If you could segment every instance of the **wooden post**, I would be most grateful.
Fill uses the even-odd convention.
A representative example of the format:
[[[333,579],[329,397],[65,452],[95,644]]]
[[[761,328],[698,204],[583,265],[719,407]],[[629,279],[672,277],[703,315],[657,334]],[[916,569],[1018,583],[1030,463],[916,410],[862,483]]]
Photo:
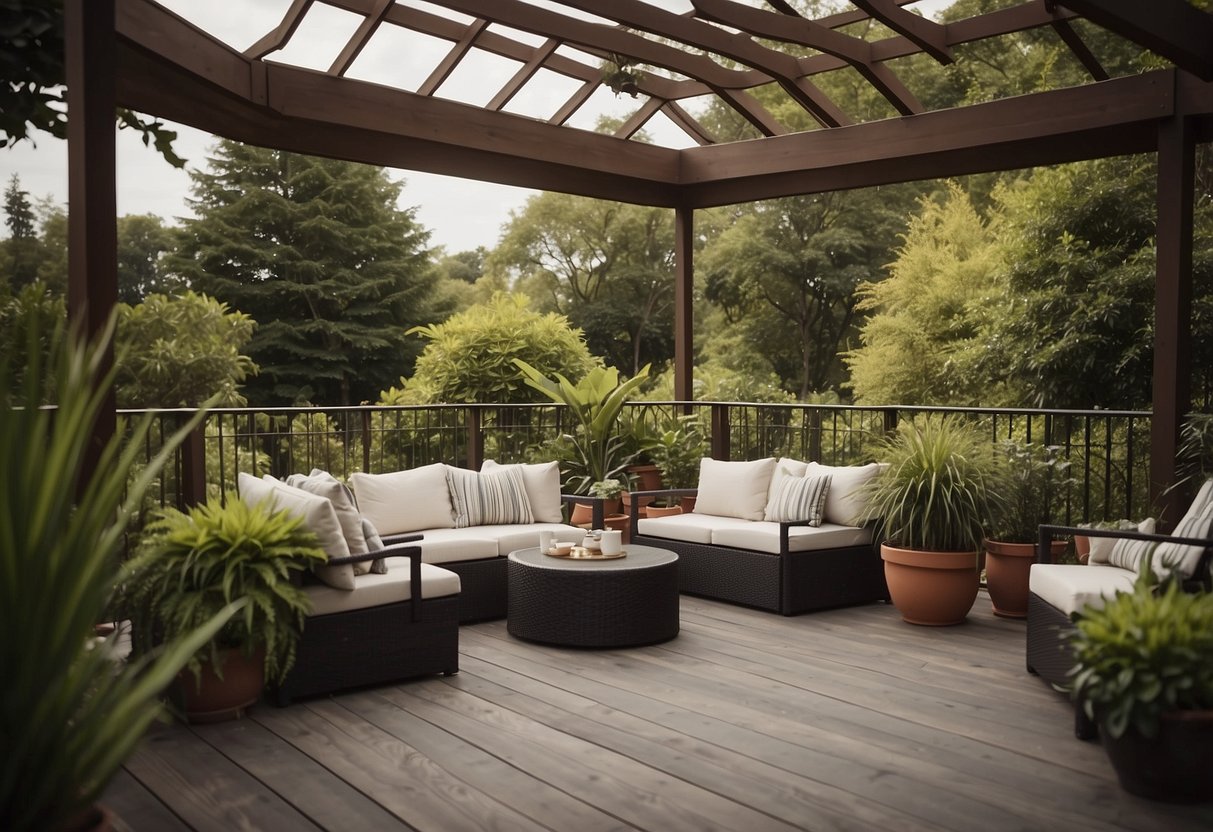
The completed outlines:
[[[711,405],[711,457],[720,460],[730,460],[731,448],[731,442],[729,420],[729,405],[721,403]]]
[[[675,262],[674,331],[675,350],[674,361],[674,388],[675,399],[681,402],[693,401],[693,360],[694,356],[693,315],[694,229],[694,208],[679,206],[675,211]],[[684,413],[690,413],[689,404],[682,407]]]
[[[1166,490],[1176,482],[1176,456],[1182,423],[1191,406],[1191,376],[1190,372],[1195,131],[1192,120],[1184,117],[1173,117],[1160,122],[1158,137],[1157,207],[1157,263],[1150,474],[1150,500],[1158,509],[1164,528],[1171,528],[1182,515],[1188,499],[1178,490]]]
[[[68,110],[68,311],[81,339],[91,339],[105,328],[117,299],[117,281],[115,95],[116,49],[114,0],[66,0],[64,6],[65,52]],[[102,448],[116,432],[115,402],[112,390],[108,393],[94,425],[83,474],[87,479],[94,471]],[[112,364],[112,347],[107,344],[101,364],[101,374],[107,373]]]
[[[205,442],[206,421],[202,420],[187,436],[180,449],[181,461],[180,508],[183,509],[205,503],[207,496]],[[162,423],[162,434],[166,428]],[[190,417],[186,416],[182,420],[186,420]]]
[[[467,468],[474,471],[479,470],[483,460],[484,450],[484,440],[481,422],[481,410],[475,406],[469,406],[466,411],[467,439]]]

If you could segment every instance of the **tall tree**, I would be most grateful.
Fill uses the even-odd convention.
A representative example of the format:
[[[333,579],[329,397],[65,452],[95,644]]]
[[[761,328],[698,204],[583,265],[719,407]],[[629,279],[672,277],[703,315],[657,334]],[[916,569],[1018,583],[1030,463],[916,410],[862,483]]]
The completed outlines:
[[[118,244],[118,289],[120,302],[131,304],[137,303],[153,293],[172,294],[185,288],[178,279],[165,272],[162,261],[165,255],[174,249],[176,242],[174,230],[165,226],[162,217],[152,214],[122,216],[118,220],[117,228]]]
[[[489,268],[516,273],[517,287],[535,299],[541,308],[564,314],[573,325],[583,330],[591,351],[606,358],[608,363],[634,374],[643,364],[667,362],[673,354],[672,321],[673,279],[673,216],[669,210],[601,201],[555,193],[546,193],[530,198],[522,211],[511,214],[499,245],[490,258]]]
[[[420,347],[404,333],[408,327],[441,319],[443,310],[432,308],[436,274],[427,261],[427,232],[416,222],[414,211],[397,208],[402,185],[389,179],[385,169],[248,146],[223,139],[216,147],[207,171],[192,173],[195,219],[186,221],[178,256],[169,259],[170,268],[194,287],[253,317],[259,324],[248,351],[262,371],[245,389],[254,404],[350,404],[368,400],[409,372]]]
[[[36,279],[40,257],[40,246],[36,231],[36,218],[27,191],[21,188],[19,176],[13,173],[4,193],[5,222],[10,236],[4,243],[8,271],[7,278],[15,290],[31,283]]]

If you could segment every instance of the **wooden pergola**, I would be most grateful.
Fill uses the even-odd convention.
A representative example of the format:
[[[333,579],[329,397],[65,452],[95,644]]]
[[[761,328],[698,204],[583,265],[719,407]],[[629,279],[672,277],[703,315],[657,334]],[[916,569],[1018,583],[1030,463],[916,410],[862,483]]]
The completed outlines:
[[[359,162],[675,209],[676,221],[676,397],[690,398],[692,366],[692,255],[694,209],[785,196],[1062,163],[1139,152],[1158,152],[1158,243],[1151,481],[1156,497],[1173,480],[1180,423],[1190,404],[1191,257],[1195,143],[1213,139],[1213,17],[1180,0],[1029,0],[943,26],[910,11],[911,0],[852,0],[851,10],[808,21],[785,1],[691,0],[684,14],[638,0],[439,0],[419,5],[401,0],[328,0],[325,4],[362,17],[362,22],[326,72],[265,60],[288,43],[316,1],[293,0],[278,26],[241,53],[150,0],[66,0],[69,143],[70,308],[96,329],[116,301],[114,108],[120,105],[252,144]],[[1035,28],[1050,29],[1087,69],[1090,84],[929,112],[892,68],[896,59],[920,53],[946,65],[961,45]],[[349,78],[347,73],[367,44],[385,27],[397,27],[449,42],[449,50],[416,89],[402,89]],[[628,80],[639,109],[611,136],[574,128],[567,123],[603,83],[603,61],[646,68]],[[1084,18],[1165,58],[1172,68],[1112,79],[1075,25]],[[516,62],[513,77],[485,80],[498,89],[486,106],[469,106],[434,94],[474,49]],[[861,124],[822,91],[815,78],[834,71],[855,71],[886,100],[895,116]],[[546,120],[507,112],[507,103],[545,72],[577,81],[576,91]],[[713,95],[756,129],[759,139],[722,143],[683,104]],[[750,91],[773,84],[818,128],[794,133]],[[673,150],[632,138],[659,113],[686,132],[695,146]],[[885,35],[869,40],[847,33],[865,19],[883,24]]]

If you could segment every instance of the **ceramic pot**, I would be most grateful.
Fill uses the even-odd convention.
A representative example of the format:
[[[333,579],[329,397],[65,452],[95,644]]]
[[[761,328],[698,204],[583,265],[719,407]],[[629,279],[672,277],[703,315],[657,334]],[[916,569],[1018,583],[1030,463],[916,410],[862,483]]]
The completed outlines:
[[[661,472],[658,466],[652,464],[630,466],[626,469],[635,479],[635,491],[651,491],[660,489],[662,485]]]
[[[1146,798],[1170,802],[1196,803],[1213,801],[1213,710],[1180,710],[1162,714],[1157,738],[1146,738],[1130,726],[1123,736],[1115,739],[1102,732],[1104,748],[1116,772],[1121,786],[1128,792]]]
[[[1075,555],[1079,563],[1084,565],[1088,563],[1090,552],[1090,538],[1084,535],[1075,535],[1074,538]]]
[[[592,522],[593,511],[591,504],[579,503],[574,503],[570,518],[570,524],[578,527],[588,528]]]
[[[240,717],[246,709],[259,700],[264,686],[265,649],[261,646],[250,656],[238,649],[220,650],[222,661],[222,679],[217,675],[209,661],[204,661],[199,678],[187,669],[178,674],[178,685],[182,697],[186,719],[191,723],[206,723],[223,721]]]
[[[625,514],[621,513],[607,516],[604,520],[604,524],[608,529],[617,530],[622,532],[622,541],[623,545],[627,545],[630,541],[630,518]]]
[[[892,601],[906,622],[925,626],[944,626],[963,623],[975,600],[979,585],[976,552],[937,552],[897,548],[886,543],[881,546],[886,580]]]
[[[646,516],[650,518],[671,516],[674,515],[679,515],[683,513],[681,506],[657,506],[649,505],[646,510]]]
[[[1009,618],[1027,618],[1029,588],[1029,577],[1031,566],[1036,560],[1037,544],[1010,543],[987,540],[984,544],[986,555],[985,571],[987,587],[995,615]],[[1056,563],[1064,552],[1067,544],[1062,539],[1051,542],[1051,561]]]
[[[680,505],[682,509],[682,513],[686,514],[693,513],[695,508],[697,497],[695,496],[684,496],[680,498]]]

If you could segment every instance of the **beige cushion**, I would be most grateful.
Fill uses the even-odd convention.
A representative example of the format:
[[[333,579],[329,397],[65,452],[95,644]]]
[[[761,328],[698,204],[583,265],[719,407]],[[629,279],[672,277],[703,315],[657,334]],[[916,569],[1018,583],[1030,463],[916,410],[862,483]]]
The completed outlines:
[[[374,552],[384,549],[384,544],[378,532],[368,518],[362,515],[361,520],[362,531],[368,547],[368,551]],[[382,559],[377,559],[370,562],[369,572],[380,574],[384,574],[387,569],[386,562]]]
[[[313,616],[363,609],[409,600],[411,596],[411,576],[409,559],[401,557],[386,558],[387,570],[384,574],[365,574],[357,577],[355,591],[347,592],[336,590],[329,586],[310,585],[304,588],[312,602],[312,608],[308,615]],[[427,599],[454,595],[460,593],[460,580],[458,575],[443,568],[424,563],[421,566],[422,598]],[[374,633],[368,633],[367,638],[374,638]]]
[[[823,519],[823,511],[831,481],[831,477],[783,476],[765,508],[764,520],[777,522],[784,521],[806,521],[811,526],[820,526]]]
[[[779,458],[775,465],[768,490],[768,505],[777,488],[786,477],[794,477],[799,478],[804,476],[807,468],[807,462],[788,458]]]
[[[789,529],[789,551],[795,552],[870,545],[872,541],[871,528],[823,524],[819,526],[794,526]],[[775,554],[779,553],[779,523],[765,522],[749,522],[745,527],[733,527],[721,528],[713,532],[711,542],[716,545]]]
[[[752,521],[695,512],[656,518],[640,518],[636,527],[641,534],[694,543],[709,544],[713,542],[713,535],[716,530],[727,528],[745,529],[757,521]]]
[[[461,528],[491,524],[531,523],[533,518],[521,471],[516,467],[499,468],[491,473],[481,473],[447,465],[446,472],[447,482],[455,515],[455,527]]]
[[[535,523],[480,526],[463,529],[426,530],[422,541],[418,543],[422,548],[424,562],[438,564],[503,556],[517,549],[538,547],[540,531],[552,531],[558,541],[580,543],[585,535],[585,530],[564,524]]]
[[[1113,597],[1118,591],[1132,592],[1137,575],[1133,571],[1103,564],[1086,565],[1076,564],[1031,564],[1029,584],[1030,591],[1069,617],[1089,605],[1096,609],[1103,607],[1105,599]]]
[[[763,520],[770,484],[776,462],[773,457],[752,461],[725,461],[703,458],[701,462],[695,513],[751,520]]]
[[[526,464],[500,465],[491,459],[486,459],[482,465],[482,472],[491,472],[504,468],[517,468],[521,471],[534,522],[560,523],[563,519],[561,499],[560,473],[557,461],[544,463]]]
[[[353,473],[349,478],[361,513],[368,517],[381,534],[391,535],[435,528],[454,528],[455,522],[446,477],[446,466],[440,462],[414,469],[384,474]]]
[[[828,466],[815,462],[809,462],[806,468],[805,476],[831,476],[831,481],[825,504],[824,517],[825,522],[843,525],[857,525],[860,517],[867,507],[868,500],[857,493],[859,488],[877,476],[888,467],[887,463],[872,463],[861,466]]]
[[[1096,564],[1107,564],[1111,553],[1117,542],[1118,538],[1094,537],[1089,538],[1090,546],[1089,563]],[[1156,523],[1155,518],[1147,518],[1136,525],[1135,530],[1141,533],[1150,534],[1155,533]]]
[[[1184,516],[1171,533],[1175,536],[1201,539],[1208,538],[1213,530],[1213,478],[1204,483]],[[1158,546],[1153,563],[1155,572],[1161,577],[1168,575],[1172,570],[1176,571],[1185,579],[1192,578],[1205,547],[1196,546],[1186,546],[1174,543],[1163,543]]]
[[[352,491],[344,484],[327,472],[314,468],[309,475],[294,474],[288,477],[286,483],[315,495],[329,499],[335,510],[351,555],[365,554],[370,551],[362,525],[362,518],[355,503]],[[372,570],[370,561],[352,564],[355,574],[364,574]]]
[[[350,556],[350,552],[335,510],[329,500],[283,483],[268,475],[261,479],[242,472],[238,476],[237,486],[241,498],[249,505],[265,504],[273,510],[284,510],[302,519],[304,527],[316,535],[322,548],[330,558]],[[354,588],[354,572],[351,565],[315,567],[314,572],[319,579],[335,588],[348,591]]]

